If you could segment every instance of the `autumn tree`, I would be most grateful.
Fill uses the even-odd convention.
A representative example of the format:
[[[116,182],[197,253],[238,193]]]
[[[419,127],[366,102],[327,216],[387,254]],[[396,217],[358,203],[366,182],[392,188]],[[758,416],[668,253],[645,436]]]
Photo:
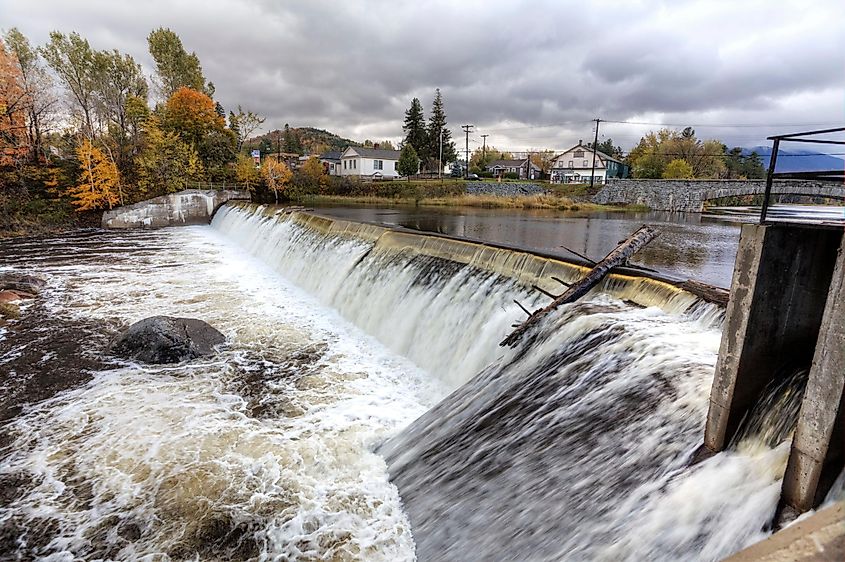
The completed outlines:
[[[662,174],[662,179],[688,179],[693,177],[693,170],[691,165],[684,159],[672,159],[665,167]]]
[[[27,96],[22,84],[23,81],[20,70],[14,58],[6,48],[4,43],[0,40],[0,166],[10,166],[26,156],[29,152],[26,130]]]
[[[120,177],[115,163],[105,155],[102,151],[95,147],[89,139],[83,139],[76,151],[81,171],[78,184],[67,190],[72,202],[78,212],[110,208],[119,203],[121,198],[119,192]]]
[[[178,35],[168,28],[160,28],[151,32],[147,39],[150,53],[155,62],[159,88],[163,97],[167,99],[174,95],[181,88],[187,88],[213,95],[213,86],[205,81],[199,59],[195,52],[187,53]]]
[[[94,135],[94,122],[97,99],[96,94],[98,86],[101,85],[101,61],[85,39],[75,32],[66,35],[54,30],[50,35],[50,40],[40,51],[44,59],[60,79],[67,90],[73,105],[79,112],[84,134],[90,138]]]
[[[12,28],[5,35],[6,44],[17,65],[19,72],[19,84],[25,96],[26,126],[31,161],[37,163],[43,151],[42,146],[43,136],[50,125],[54,112],[57,99],[53,92],[53,81],[42,64],[38,50],[31,45],[27,37],[22,34],[18,29]]]
[[[418,98],[413,98],[411,105],[405,113],[405,119],[403,125],[403,130],[405,134],[403,145],[411,145],[418,157],[424,160],[427,155],[426,148],[428,141],[422,106]]]
[[[235,134],[236,140],[236,151],[240,153],[246,140],[265,122],[265,118],[258,115],[250,111],[244,111],[239,104],[237,113],[229,112],[229,128]]]
[[[410,182],[410,176],[417,174],[419,170],[420,160],[416,151],[412,145],[406,142],[402,147],[397,165],[398,173],[407,177]]]
[[[503,160],[512,159],[512,154],[506,151],[502,151],[493,146],[487,146],[486,149],[480,148],[474,150],[470,156],[470,169],[484,170],[490,163],[496,160]]]
[[[432,164],[437,160],[438,164],[455,161],[457,157],[454,140],[453,142],[450,130],[446,127],[447,123],[444,104],[441,93],[439,88],[437,88],[435,94],[426,134],[427,138],[427,154],[429,161],[427,168],[432,169],[437,169]],[[442,162],[440,155],[442,144]]]
[[[235,166],[235,174],[236,180],[244,186],[248,191],[254,191],[261,181],[261,175],[258,167],[257,167],[253,158],[239,153]]]
[[[202,177],[203,167],[194,147],[185,142],[174,132],[165,130],[160,126],[157,118],[151,117],[146,121],[143,135],[144,148],[136,160],[136,165],[138,172],[138,186],[141,194],[146,197],[176,192],[185,189],[187,181],[197,180]]]
[[[129,137],[131,132],[131,122],[128,113],[128,105],[133,98],[145,102],[148,94],[148,85],[140,65],[129,55],[124,55],[116,50],[96,53],[97,65],[100,71],[96,91],[98,106],[99,111],[109,125],[109,130],[122,146]]]
[[[236,141],[234,133],[225,127],[225,119],[216,112],[213,100],[204,93],[183,86],[169,98],[164,109],[163,125],[168,130],[177,134],[197,151],[206,169],[223,166],[235,159],[235,149]]]
[[[261,168],[261,174],[268,188],[274,193],[276,203],[278,203],[280,192],[284,192],[293,177],[293,173],[284,163],[272,158],[266,158]]]
[[[681,131],[666,129],[647,133],[631,151],[628,158],[633,170],[634,177],[643,178],[660,178],[669,162],[676,159],[684,160],[691,166],[694,178],[720,178],[724,171],[724,146],[717,140],[700,141],[691,127]]]

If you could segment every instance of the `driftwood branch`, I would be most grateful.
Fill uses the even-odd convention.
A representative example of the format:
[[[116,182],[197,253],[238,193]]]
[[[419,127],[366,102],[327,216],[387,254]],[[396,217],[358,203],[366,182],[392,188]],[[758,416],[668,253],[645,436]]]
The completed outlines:
[[[561,245],[561,247],[574,255],[583,259],[589,263],[594,265],[598,262],[596,262],[587,256],[578,252],[575,251],[570,248],[566,247],[568,246]]]
[[[615,267],[625,263],[630,257],[654,239],[659,232],[645,224],[592,268],[589,273],[577,282],[572,284],[565,292],[548,305],[535,311],[506,338],[499,345],[504,346],[509,346],[513,347],[526,332],[543,318],[561,305],[575,301],[585,295]]]

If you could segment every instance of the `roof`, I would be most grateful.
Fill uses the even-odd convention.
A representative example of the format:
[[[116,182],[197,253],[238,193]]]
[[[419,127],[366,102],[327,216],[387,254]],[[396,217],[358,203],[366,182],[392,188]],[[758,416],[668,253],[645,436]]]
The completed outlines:
[[[322,160],[340,160],[342,155],[342,151],[329,151],[320,155],[319,158]]]
[[[497,167],[520,167],[524,165],[526,160],[525,159],[517,160],[509,159],[511,160],[495,160],[490,162],[487,166],[488,168]]]
[[[350,150],[354,150],[359,156],[369,158],[393,160],[399,160],[400,151],[396,150],[379,149],[364,147],[348,147],[344,153]]]
[[[591,153],[594,151],[589,147],[580,143],[574,146],[555,157],[555,159],[574,150],[579,148],[586,151]],[[621,164],[625,164],[618,159],[606,154],[601,151],[595,150],[595,154],[600,158],[604,160],[612,161]]]

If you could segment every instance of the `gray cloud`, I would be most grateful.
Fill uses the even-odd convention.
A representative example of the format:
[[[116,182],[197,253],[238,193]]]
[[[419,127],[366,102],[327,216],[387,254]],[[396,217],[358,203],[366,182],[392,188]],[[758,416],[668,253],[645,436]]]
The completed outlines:
[[[591,135],[590,118],[661,123],[802,125],[812,123],[842,123],[845,85],[845,4],[841,0],[768,2],[688,1],[593,2],[401,1],[376,0],[366,2],[239,0],[117,2],[100,0],[72,3],[55,0],[26,1],[0,0],[4,28],[17,26],[36,43],[42,43],[51,29],[81,32],[97,49],[116,48],[133,55],[151,73],[153,64],[146,50],[146,35],[156,26],[172,27],[200,57],[206,76],[216,84],[218,100],[228,109],[241,105],[267,116],[267,125],[313,125],[355,138],[399,138],[404,110],[415,95],[428,107],[435,88],[441,87],[456,138],[461,123],[473,123],[490,133],[489,143],[510,148],[561,148]],[[722,138],[732,144],[757,144],[778,128],[698,127],[701,136]],[[602,131],[630,147],[648,126],[607,124]]]

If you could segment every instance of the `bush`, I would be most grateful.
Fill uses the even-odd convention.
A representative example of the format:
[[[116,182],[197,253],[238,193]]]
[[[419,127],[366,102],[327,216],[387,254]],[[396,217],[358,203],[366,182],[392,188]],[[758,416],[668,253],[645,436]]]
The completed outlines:
[[[519,179],[519,174],[515,172],[508,172],[504,174],[503,173],[503,178],[506,179],[511,179],[516,180],[514,179]]]

